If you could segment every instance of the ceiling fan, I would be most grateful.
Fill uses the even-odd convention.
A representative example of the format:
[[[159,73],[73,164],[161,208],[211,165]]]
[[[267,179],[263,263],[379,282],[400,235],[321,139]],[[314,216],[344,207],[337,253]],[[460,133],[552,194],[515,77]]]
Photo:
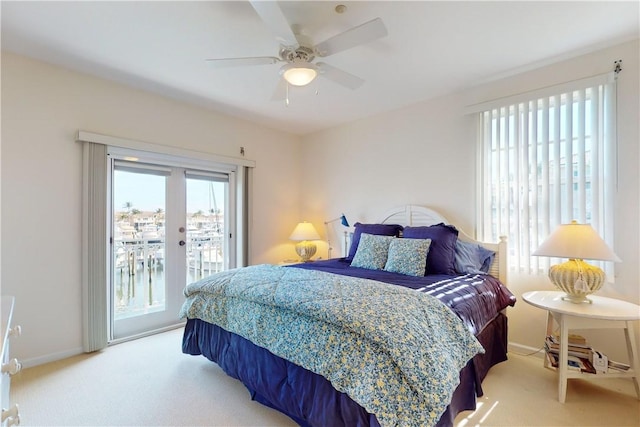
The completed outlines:
[[[280,7],[276,1],[249,1],[262,20],[276,36],[277,40],[281,43],[278,56],[245,57],[205,59],[208,63],[215,67],[224,67],[247,66],[274,64],[281,62],[285,63],[279,70],[285,82],[294,86],[304,86],[310,83],[319,75],[341,85],[351,89],[356,89],[363,84],[364,80],[347,72],[322,62],[312,62],[318,57],[326,57],[362,44],[369,42],[387,35],[387,30],[381,19],[377,18],[342,32],[320,43],[314,45],[309,38],[298,31],[294,31],[288,23]]]

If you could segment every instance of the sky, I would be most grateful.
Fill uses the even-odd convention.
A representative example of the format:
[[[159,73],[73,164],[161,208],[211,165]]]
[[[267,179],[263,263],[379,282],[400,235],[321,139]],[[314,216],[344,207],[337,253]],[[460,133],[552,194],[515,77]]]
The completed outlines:
[[[114,171],[113,187],[114,211],[125,211],[124,205],[128,202],[132,204],[131,208],[143,211],[156,211],[159,207],[166,211],[165,200],[165,185],[166,177],[154,175],[150,175],[120,171]],[[200,210],[206,213],[215,206],[209,195],[209,187],[212,183],[218,208],[224,210],[224,187],[226,183],[187,179],[187,213],[193,213]]]

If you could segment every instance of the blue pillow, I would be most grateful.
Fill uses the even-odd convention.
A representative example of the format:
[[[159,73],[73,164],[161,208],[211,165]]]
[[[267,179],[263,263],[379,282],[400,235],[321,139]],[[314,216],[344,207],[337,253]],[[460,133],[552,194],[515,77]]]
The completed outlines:
[[[375,270],[382,270],[385,266],[387,259],[390,244],[392,240],[396,240],[395,236],[385,236],[362,233],[360,237],[360,242],[355,255],[351,263],[351,267],[356,267]]]
[[[364,233],[375,235],[393,236],[398,237],[403,228],[401,225],[389,224],[363,224],[358,222],[354,224],[355,230],[352,237],[352,241],[347,259],[349,261],[353,260],[359,244],[361,234]]]
[[[392,240],[389,247],[387,259],[384,269],[386,271],[407,275],[421,277],[425,275],[427,256],[431,242],[429,239],[416,239],[403,238]]]
[[[488,249],[478,244],[465,242],[458,240],[456,243],[455,266],[457,272],[461,274],[482,273],[487,273],[495,256],[495,252]]]
[[[431,226],[405,227],[403,231],[404,238],[423,239],[431,239],[431,243],[428,256],[426,262],[426,274],[436,274],[457,275],[455,267],[455,246],[458,236],[458,230],[452,226],[441,223]]]

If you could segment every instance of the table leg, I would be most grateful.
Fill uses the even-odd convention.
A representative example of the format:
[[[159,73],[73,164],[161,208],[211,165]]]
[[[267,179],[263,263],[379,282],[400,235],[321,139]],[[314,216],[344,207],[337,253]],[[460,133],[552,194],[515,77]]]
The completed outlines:
[[[557,320],[560,327],[560,344],[558,374],[559,374],[558,395],[558,399],[560,403],[565,403],[567,384],[568,358],[568,326],[564,314],[555,314],[558,316]]]
[[[635,376],[631,379],[633,380],[637,397],[640,399],[640,389],[638,381],[638,369],[640,369],[640,364],[638,360],[638,355],[634,335],[632,323],[631,321],[626,321],[624,332],[627,346],[627,351],[630,365],[630,369],[634,371]]]
[[[546,330],[545,341],[547,336],[549,336],[553,335],[553,328],[554,322],[553,317],[551,312],[547,312],[547,317]],[[547,355],[545,354],[543,365],[545,368],[549,368],[550,364]]]

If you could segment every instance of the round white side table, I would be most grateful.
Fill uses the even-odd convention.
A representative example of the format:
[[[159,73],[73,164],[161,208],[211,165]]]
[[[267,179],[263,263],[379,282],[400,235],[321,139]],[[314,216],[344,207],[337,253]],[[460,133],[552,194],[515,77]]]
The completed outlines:
[[[558,325],[560,340],[560,346],[558,366],[557,370],[559,375],[558,398],[561,403],[565,403],[567,384],[567,380],[573,378],[630,378],[634,383],[636,394],[640,400],[640,390],[637,371],[640,366],[634,335],[632,322],[640,319],[640,306],[628,302],[600,296],[590,295],[593,304],[577,304],[562,300],[564,293],[557,291],[532,291],[521,295],[525,302],[536,307],[547,311],[547,336],[553,334],[554,328],[554,320]],[[568,369],[568,337],[570,329],[623,329],[631,368],[625,372],[611,372],[594,374],[581,372]],[[545,356],[545,368],[550,366]]]

